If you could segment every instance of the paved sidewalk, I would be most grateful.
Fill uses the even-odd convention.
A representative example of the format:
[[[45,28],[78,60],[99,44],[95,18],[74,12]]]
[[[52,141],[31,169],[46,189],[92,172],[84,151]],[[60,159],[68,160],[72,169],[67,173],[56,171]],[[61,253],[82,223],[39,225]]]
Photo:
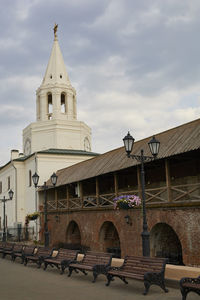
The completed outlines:
[[[167,286],[169,289],[169,293],[165,293],[158,286],[152,286],[147,296],[142,295],[144,288],[143,282],[137,281],[129,280],[129,284],[125,285],[121,280],[117,279],[108,287],[105,286],[105,276],[99,276],[95,284],[91,283],[92,278],[91,273],[86,276],[81,273],[79,274],[73,273],[69,279],[66,273],[64,275],[60,275],[58,270],[50,267],[45,271],[42,269],[37,269],[36,264],[21,265],[19,261],[11,262],[9,258],[2,259],[0,256],[0,299],[3,300],[94,300],[140,300],[144,299],[153,300],[181,300],[181,292],[176,288]],[[187,300],[199,300],[199,296],[195,294],[191,293],[188,296]]]

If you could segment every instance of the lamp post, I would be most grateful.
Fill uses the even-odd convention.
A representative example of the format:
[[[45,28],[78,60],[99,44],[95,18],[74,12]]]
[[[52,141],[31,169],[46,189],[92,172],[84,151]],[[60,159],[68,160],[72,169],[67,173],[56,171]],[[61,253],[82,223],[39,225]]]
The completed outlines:
[[[144,162],[146,161],[150,161],[156,158],[158,154],[160,145],[160,142],[153,137],[148,143],[152,157],[146,156],[144,156],[144,152],[142,148],[141,151],[141,155],[135,155],[131,154],[133,148],[134,142],[134,138],[130,135],[129,131],[128,133],[124,138],[123,140],[125,149],[128,157],[129,158],[135,159],[141,163],[141,178],[142,198],[143,218],[143,232],[141,233],[142,239],[142,244],[143,256],[150,256],[150,242],[148,228],[146,214],[146,206],[145,185],[145,179]]]
[[[6,198],[4,195],[3,199],[0,199],[0,200],[3,204],[3,240],[2,238],[3,242],[6,242],[6,225],[5,210],[5,203],[10,200],[12,200],[14,192],[10,189],[8,193],[9,197],[10,198]]]
[[[49,235],[48,226],[47,209],[47,189],[52,186],[50,186],[47,185],[45,180],[44,185],[38,186],[39,176],[36,172],[35,173],[32,177],[33,182],[35,186],[35,188],[42,188],[44,191],[44,241],[45,247],[49,247]],[[51,176],[51,181],[53,187],[54,185],[55,186],[57,182],[57,176],[54,172]]]

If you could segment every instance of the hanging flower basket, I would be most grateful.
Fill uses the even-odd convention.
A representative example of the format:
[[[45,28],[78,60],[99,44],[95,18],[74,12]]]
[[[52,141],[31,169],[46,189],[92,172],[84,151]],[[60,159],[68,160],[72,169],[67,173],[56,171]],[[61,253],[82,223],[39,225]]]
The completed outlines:
[[[141,200],[138,196],[134,195],[122,195],[113,199],[114,210],[115,209],[130,209],[139,206],[141,204]]]
[[[125,202],[119,202],[118,205],[119,208],[122,209],[129,209],[132,207],[129,207],[129,204]]]
[[[35,215],[36,216],[29,217],[29,220],[35,220],[39,217]]]
[[[35,212],[35,213],[27,215],[26,218],[28,221],[35,220],[40,216],[40,213],[39,212]]]

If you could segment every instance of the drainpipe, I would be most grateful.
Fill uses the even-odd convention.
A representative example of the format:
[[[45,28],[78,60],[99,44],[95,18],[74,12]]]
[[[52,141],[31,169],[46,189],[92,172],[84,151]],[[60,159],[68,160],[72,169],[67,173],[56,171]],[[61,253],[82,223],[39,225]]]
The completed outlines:
[[[35,190],[35,211],[38,211],[38,194],[37,189],[33,189]],[[35,159],[34,157],[35,163],[35,172],[38,173],[38,165],[37,156],[37,152],[35,152]],[[38,241],[38,220],[36,220],[36,238]]]
[[[17,223],[17,218],[18,220],[17,216],[18,218],[17,213],[17,169],[12,161],[12,165],[15,171],[15,223]]]

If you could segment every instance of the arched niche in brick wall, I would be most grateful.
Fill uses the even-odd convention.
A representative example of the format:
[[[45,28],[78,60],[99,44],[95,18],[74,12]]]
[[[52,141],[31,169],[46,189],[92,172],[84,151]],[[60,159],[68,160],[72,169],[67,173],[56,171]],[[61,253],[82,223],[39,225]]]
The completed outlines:
[[[150,234],[151,256],[168,258],[170,264],[183,265],[182,254],[182,248],[181,243],[178,237],[178,236],[171,226],[165,223],[157,223],[152,229],[150,233]]]
[[[81,236],[78,224],[75,221],[71,221],[68,226],[67,228],[66,235],[66,242],[69,244],[74,244],[81,245]]]
[[[100,251],[106,252],[113,253],[113,257],[119,257],[121,256],[120,241],[118,233],[116,228],[112,222],[108,221],[105,221],[101,227],[99,234],[99,239]]]

